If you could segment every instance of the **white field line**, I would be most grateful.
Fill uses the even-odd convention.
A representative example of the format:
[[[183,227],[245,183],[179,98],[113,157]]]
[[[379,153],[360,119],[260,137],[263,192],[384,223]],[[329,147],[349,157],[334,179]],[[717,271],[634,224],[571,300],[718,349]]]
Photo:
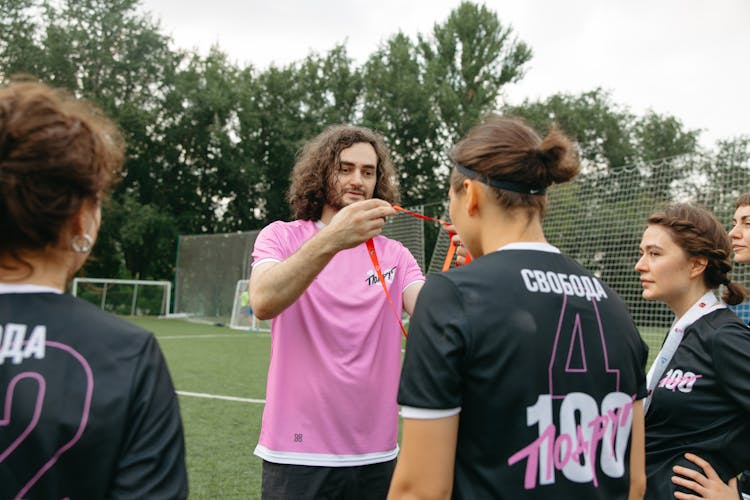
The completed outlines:
[[[216,399],[230,401],[250,403],[259,404],[265,404],[265,400],[261,399],[242,398],[230,396],[217,395],[211,394],[190,392],[186,391],[176,391],[177,394],[183,396],[204,398],[211,399]]]

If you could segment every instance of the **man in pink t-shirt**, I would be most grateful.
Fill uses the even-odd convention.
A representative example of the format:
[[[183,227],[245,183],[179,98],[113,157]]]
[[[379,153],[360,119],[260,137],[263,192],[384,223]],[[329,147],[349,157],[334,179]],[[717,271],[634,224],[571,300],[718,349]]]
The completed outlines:
[[[262,498],[367,498],[378,499],[386,497],[397,454],[398,407],[396,399],[401,363],[400,325],[389,304],[364,242],[372,238],[383,277],[399,317],[402,309],[411,314],[424,278],[412,254],[400,243],[379,235],[387,217],[397,214],[391,205],[397,198],[394,170],[382,137],[367,128],[340,125],[328,128],[304,147],[293,171],[289,197],[296,221],[272,223],[262,230],[255,242],[250,289],[250,303],[258,319],[272,319],[272,345],[265,406],[260,438],[254,453],[263,459]]]

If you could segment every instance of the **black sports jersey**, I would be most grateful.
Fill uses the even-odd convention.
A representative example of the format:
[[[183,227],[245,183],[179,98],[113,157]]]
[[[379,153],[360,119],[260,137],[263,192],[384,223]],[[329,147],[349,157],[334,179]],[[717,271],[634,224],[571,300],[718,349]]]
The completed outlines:
[[[677,464],[699,470],[697,466],[683,458],[685,452],[693,452],[709,462],[725,482],[745,469],[750,468],[750,331],[731,310],[724,308],[703,316],[685,330],[683,339],[652,394],[652,401],[646,416],[647,498],[673,498],[672,467]]]
[[[0,498],[98,499],[103,498],[160,499],[186,498],[187,488],[183,432],[176,395],[162,353],[152,334],[74,297],[52,293],[0,293],[0,384],[3,408],[0,432]]]
[[[648,351],[620,298],[579,264],[548,245],[525,245],[530,249],[506,249],[483,256],[467,266],[427,277],[411,321],[398,402],[408,407],[428,409],[460,409],[453,497],[469,499],[626,499],[629,487],[629,456],[633,401],[645,397],[645,364]]]

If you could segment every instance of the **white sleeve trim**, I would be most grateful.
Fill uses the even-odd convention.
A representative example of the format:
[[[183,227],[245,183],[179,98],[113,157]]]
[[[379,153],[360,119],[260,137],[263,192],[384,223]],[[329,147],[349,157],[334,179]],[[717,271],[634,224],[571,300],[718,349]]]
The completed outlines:
[[[273,262],[277,263],[282,262],[278,259],[274,258],[263,258],[263,259],[256,261],[255,261],[251,264],[253,268],[254,267],[260,264],[269,262]]]
[[[405,286],[403,288],[404,293],[406,289],[413,285],[420,283],[424,284],[425,283],[425,279],[418,279],[420,280],[415,280],[409,283]]]
[[[445,418],[453,416],[460,413],[462,407],[458,407],[449,409],[433,409],[419,408],[407,406],[402,406],[400,414],[404,418],[427,420]]]
[[[750,500],[750,494],[744,493],[742,493],[742,499],[745,500]]]

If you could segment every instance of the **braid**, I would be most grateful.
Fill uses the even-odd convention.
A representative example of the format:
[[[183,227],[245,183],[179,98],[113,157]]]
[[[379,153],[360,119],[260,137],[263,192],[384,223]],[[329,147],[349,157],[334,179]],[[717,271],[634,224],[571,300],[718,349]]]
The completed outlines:
[[[724,302],[730,305],[736,305],[741,303],[748,297],[748,292],[746,288],[742,285],[738,283],[728,281],[725,286],[724,294],[723,292],[722,297]]]

